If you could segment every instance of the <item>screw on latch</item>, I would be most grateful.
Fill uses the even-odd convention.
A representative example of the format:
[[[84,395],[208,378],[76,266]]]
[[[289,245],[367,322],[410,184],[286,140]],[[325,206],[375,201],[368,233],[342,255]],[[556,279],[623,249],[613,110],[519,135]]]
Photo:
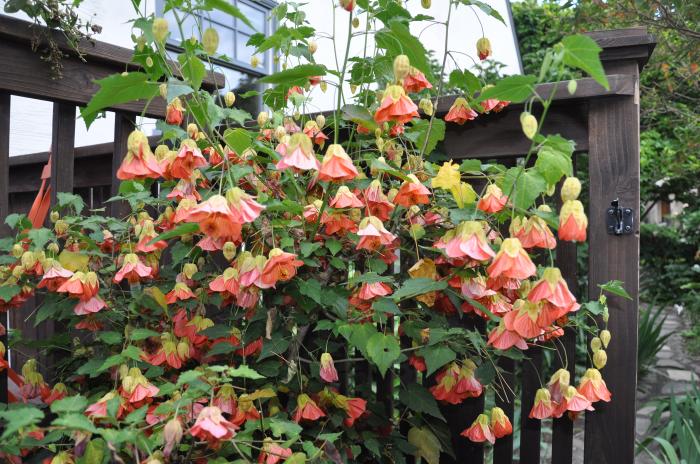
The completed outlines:
[[[611,202],[611,207],[607,209],[607,216],[606,221],[608,234],[615,235],[624,235],[633,233],[634,217],[633,209],[626,207],[620,207],[618,198]]]

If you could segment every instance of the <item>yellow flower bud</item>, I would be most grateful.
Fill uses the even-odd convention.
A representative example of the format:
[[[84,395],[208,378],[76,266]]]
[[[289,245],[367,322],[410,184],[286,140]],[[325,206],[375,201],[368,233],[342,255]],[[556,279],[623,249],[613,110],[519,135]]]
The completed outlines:
[[[54,229],[56,233],[56,234],[61,235],[65,234],[68,230],[69,226],[64,220],[60,219],[54,224]]]
[[[14,244],[12,248],[12,256],[18,259],[23,255],[24,251],[24,249],[21,244]]]
[[[254,55],[253,55],[250,60],[251,67],[255,68],[259,67],[260,63],[260,59],[258,56]]]
[[[219,35],[215,28],[209,27],[203,32],[202,39],[202,43],[205,51],[210,55],[216,54],[219,42]]]
[[[403,80],[409,74],[411,65],[409,58],[405,55],[399,55],[395,57],[393,64],[393,69],[395,80],[398,81]]]
[[[600,369],[604,368],[607,363],[607,355],[605,350],[604,349],[600,349],[594,354],[593,358],[593,362],[596,368]]]
[[[236,247],[234,243],[229,241],[224,244],[223,250],[223,254],[227,261],[232,261],[236,254]]]
[[[359,28],[360,24],[359,18],[355,17],[354,17],[352,21],[352,24],[354,28]]]
[[[323,80],[322,80],[319,85],[320,88],[323,93],[325,93],[327,90],[327,82]]]
[[[577,88],[577,81],[572,79],[572,80],[569,81],[567,85],[567,89],[570,95],[572,95],[576,92]]]
[[[419,107],[426,115],[431,116],[432,116],[434,112],[434,108],[432,100],[427,98],[422,98],[419,102]]]
[[[317,50],[318,49],[318,45],[316,41],[312,40],[310,40],[308,44],[308,49],[311,54],[314,54]]]
[[[232,107],[235,102],[236,98],[236,96],[233,91],[228,91],[225,95],[224,100],[227,107]]]
[[[428,9],[431,7],[432,3],[432,1],[430,0],[421,0],[421,4],[424,9]]]
[[[323,129],[326,123],[326,119],[324,115],[323,114],[319,114],[316,118],[315,120],[317,125],[319,129]]]
[[[47,247],[47,251],[51,252],[51,253],[55,254],[59,253],[60,249],[57,243],[53,242],[50,242]]]
[[[268,121],[269,119],[269,115],[267,112],[263,111],[258,114],[257,118],[257,122],[260,127],[264,126]]]
[[[161,97],[165,100],[167,100],[167,92],[168,88],[166,83],[161,83],[159,86],[159,93]]]
[[[196,264],[192,263],[185,263],[183,267],[183,273],[187,278],[188,279],[192,279],[194,275],[198,272],[198,268]]]
[[[155,18],[152,27],[152,32],[155,40],[161,43],[165,40],[168,34],[168,28],[169,28],[167,20],[164,18]]]
[[[533,139],[537,132],[538,124],[537,119],[529,112],[526,111],[520,114],[520,119],[522,130],[526,137],[531,140]]]
[[[575,177],[567,177],[562,185],[561,192],[561,197],[563,201],[576,200],[579,196],[582,188],[581,183],[579,179]]]
[[[601,331],[599,336],[604,348],[607,348],[609,343],[610,343],[611,337],[611,332],[606,329]]]
[[[191,123],[187,125],[187,131],[188,137],[192,139],[196,139],[199,131],[197,125],[193,123]]]
[[[595,337],[591,339],[590,344],[591,350],[594,354],[599,351],[602,347],[602,342],[600,338],[599,337]]]
[[[55,223],[56,221],[60,219],[60,214],[56,211],[52,211],[50,214],[50,218],[51,222]]]

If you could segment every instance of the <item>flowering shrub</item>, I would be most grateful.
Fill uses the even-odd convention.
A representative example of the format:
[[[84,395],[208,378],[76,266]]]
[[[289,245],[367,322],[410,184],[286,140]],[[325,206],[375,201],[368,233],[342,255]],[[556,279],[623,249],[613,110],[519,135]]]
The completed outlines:
[[[210,56],[216,54],[218,36],[212,28],[184,42],[177,60],[167,61],[163,43],[169,32],[165,20],[144,16],[134,21],[135,55],[143,70],[108,77],[82,114],[89,125],[102,109],[130,100],[163,97],[169,105],[159,126],[165,143],[152,150],[143,131],[133,130],[117,177],[124,182],[111,202],[128,206],[123,217],[84,215],[80,197],[61,193],[51,214],[52,228],[32,229],[24,215],[6,218],[17,234],[1,242],[0,309],[13,312],[34,294],[42,297],[33,321],[55,320],[74,338],[46,368],[55,379],[44,378],[33,359],[10,377],[17,386],[0,418],[4,421],[0,450],[13,463],[30,454],[51,463],[152,462],[400,462],[411,453],[435,464],[451,445],[434,432],[446,428],[437,404],[453,404],[511,387],[499,382],[498,357],[524,359],[533,344],[552,347],[568,326],[582,327],[592,334],[592,367],[575,387],[566,369],[556,370],[537,393],[530,418],[575,416],[611,398],[601,374],[611,336],[596,326],[594,315],[607,322],[605,299],[580,306],[553,262],[558,240],[585,241],[587,224],[571,162],[572,141],[539,132],[554,94],[537,94],[537,76],[513,76],[488,85],[465,69],[451,71],[448,85],[462,90],[442,120],[436,114],[447,99],[440,94],[447,78],[445,58],[440,73],[434,74],[422,44],[408,32],[410,23],[422,20],[392,0],[343,1],[333,14],[350,23],[348,41],[374,36],[378,53],[339,57],[340,69],[331,70],[314,62],[314,32],[294,5],[282,3],[273,10],[281,24],[271,36],[255,35],[249,41],[261,54],[272,49],[283,70],[259,80],[270,85],[261,95],[270,110],[253,117],[234,105],[257,93],[212,95],[201,88]],[[524,101],[523,134],[533,142],[524,163],[512,168],[470,160],[457,164],[439,152],[446,124],[467,124]],[[547,52],[542,75],[574,65],[607,86],[594,41],[574,35]],[[512,420],[498,407],[486,411],[462,432],[465,440],[490,443],[513,432]],[[396,384],[391,409],[375,394],[367,373],[383,379],[401,363],[411,371]],[[218,9],[247,21],[238,9],[222,1],[169,2],[180,22],[196,10]],[[336,110],[313,116],[305,111],[313,97],[335,82],[349,83],[351,93],[338,86]],[[498,14],[481,2],[451,1],[450,9],[477,7],[498,18]],[[493,52],[485,36],[473,49],[483,61]],[[561,180],[559,215],[549,205]],[[619,283],[604,288],[620,295]],[[458,316],[467,324],[450,324]]]

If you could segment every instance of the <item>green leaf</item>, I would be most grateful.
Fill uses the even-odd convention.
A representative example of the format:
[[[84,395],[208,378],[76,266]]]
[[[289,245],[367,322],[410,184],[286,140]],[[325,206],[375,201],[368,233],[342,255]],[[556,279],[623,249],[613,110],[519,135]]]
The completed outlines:
[[[161,335],[157,332],[149,329],[142,328],[138,328],[131,331],[130,336],[131,341],[137,341],[152,337],[158,337]]]
[[[592,314],[597,316],[602,314],[604,310],[604,306],[598,301],[590,301],[583,304],[583,306]]]
[[[228,371],[229,375],[235,378],[245,378],[255,380],[264,379],[265,377],[260,374],[256,371],[248,366],[243,364],[238,367]]]
[[[126,74],[115,74],[94,82],[100,86],[100,90],[95,93],[86,107],[79,110],[87,128],[93,123],[99,112],[112,107],[137,100],[149,100],[155,97],[159,94],[159,83],[148,81],[148,77],[145,73],[137,72],[130,72]]]
[[[85,415],[78,413],[70,413],[61,417],[60,417],[52,422],[51,426],[60,426],[65,427],[71,430],[80,430],[93,433],[97,433],[97,429],[91,421]]]
[[[225,130],[223,137],[229,147],[236,153],[240,155],[247,149],[251,146],[252,142],[252,138],[248,131],[242,128],[236,128],[234,129],[229,129]]]
[[[244,15],[238,7],[234,6],[230,0],[204,0],[204,10],[215,9],[221,11],[230,15],[242,21],[252,29],[257,30],[247,17],[248,16]]]
[[[292,439],[298,437],[303,429],[301,426],[294,422],[286,420],[276,417],[271,417],[269,420],[270,429],[275,437],[280,438],[282,434],[286,435],[288,439]]]
[[[411,125],[404,135],[415,143],[416,147],[420,150],[422,150],[427,138],[427,144],[424,152],[426,156],[433,152],[440,141],[444,140],[446,124],[442,119],[434,118],[430,131],[428,130],[430,126],[430,121],[426,119],[414,119]]]
[[[61,413],[72,412],[83,412],[88,404],[87,399],[79,394],[74,396],[66,397],[56,401],[52,402],[50,408],[52,412],[57,414]]]
[[[352,277],[349,282],[351,286],[355,286],[359,284],[366,283],[377,283],[382,282],[386,283],[393,282],[393,278],[389,276],[384,276],[380,275],[375,272],[366,272],[366,273],[358,275]]]
[[[301,255],[304,257],[308,257],[317,250],[321,248],[322,247],[322,243],[316,242],[302,242],[300,243],[300,247]]]
[[[417,354],[421,356],[425,359],[427,371],[426,370],[426,375],[430,375],[440,368],[456,359],[456,354],[453,350],[442,344],[438,344],[436,345],[428,346],[418,350]]]
[[[9,302],[12,298],[20,293],[22,287],[15,285],[0,285],[0,300],[5,302]]]
[[[183,75],[195,90],[199,89],[206,74],[206,69],[204,63],[198,57],[186,53],[182,53],[177,58],[179,63],[180,63]]]
[[[366,128],[372,133],[378,127],[372,115],[367,108],[359,105],[346,104],[341,109],[343,119],[353,122]]]
[[[402,54],[408,56],[411,65],[422,71],[429,80],[434,76],[428,58],[429,54],[419,39],[413,36],[408,26],[404,23],[397,20],[389,23],[388,27],[377,31],[375,35],[375,40],[378,47],[387,50],[387,54],[393,58]]]
[[[310,77],[326,75],[327,71],[326,66],[315,64],[304,64],[291,68],[260,78],[259,82],[271,84],[284,84],[285,86],[304,85]]]
[[[46,228],[41,228],[37,229],[32,229],[28,232],[28,236],[32,242],[32,249],[36,251],[43,249],[46,244],[55,237],[53,232]]]
[[[399,357],[401,353],[399,344],[396,338],[392,335],[386,335],[378,332],[371,336],[367,342],[367,354],[369,358],[378,368],[382,376],[384,376],[387,370]]]
[[[478,96],[477,103],[488,99],[495,99],[509,101],[516,103],[522,102],[532,95],[537,78],[531,75],[512,75],[504,78],[496,82],[495,86],[487,89]]]
[[[199,223],[186,223],[178,226],[170,230],[163,233],[152,239],[149,243],[150,244],[163,240],[168,240],[172,238],[180,237],[183,235],[195,233],[199,231]]]
[[[83,209],[85,205],[83,200],[80,196],[71,193],[63,192],[58,192],[56,196],[57,198],[57,205],[62,208],[68,206],[72,206],[76,213],[76,214],[80,214]]]
[[[372,305],[372,309],[377,312],[384,313],[388,313],[396,315],[402,314],[402,312],[396,303],[390,298],[383,297],[374,301]]]
[[[496,376],[496,371],[493,364],[490,362],[484,362],[475,370],[475,376],[482,384],[487,385],[492,383]]]
[[[479,8],[483,12],[488,15],[496,19],[505,25],[505,20],[499,12],[488,4],[479,0],[459,0],[462,4],[471,6],[475,6]]]
[[[385,162],[383,162],[378,159],[373,159],[371,163],[371,170],[376,171],[383,172],[399,178],[403,180],[407,180],[408,178],[406,174],[400,170],[392,167]]]
[[[22,406],[0,411],[0,418],[6,422],[3,433],[0,439],[3,440],[13,435],[22,428],[27,428],[38,423],[44,417],[44,413],[35,407],[22,405]]]
[[[121,343],[122,339],[122,336],[119,332],[112,331],[99,332],[98,338],[105,343],[109,345],[113,345]]]
[[[477,76],[476,76],[468,70],[464,70],[454,69],[449,76],[449,85],[466,91],[469,95],[473,95],[482,88],[481,83]]]
[[[432,431],[427,427],[412,427],[407,434],[407,441],[416,448],[414,455],[418,458],[424,459],[427,464],[440,464],[440,454],[443,449],[441,443]]]
[[[326,248],[330,251],[331,255],[335,255],[341,250],[343,246],[341,242],[337,240],[333,239],[326,239],[325,244]]]
[[[398,290],[391,296],[395,301],[399,301],[434,291],[444,290],[447,286],[447,281],[437,281],[427,278],[415,278],[406,280],[399,290]]]
[[[318,304],[322,304],[322,300],[321,295],[322,288],[320,282],[314,279],[307,279],[299,283],[299,290],[301,294],[310,298]]]
[[[11,229],[20,228],[18,229],[31,228],[32,224],[24,214],[13,213],[8,215],[5,219],[5,222]]]
[[[167,85],[167,101],[171,102],[174,98],[190,94],[194,91],[191,87],[184,82],[176,78],[169,78]]]
[[[555,185],[564,175],[569,176],[573,176],[573,164],[570,156],[565,153],[556,150],[546,145],[539,150],[535,166],[538,171],[542,175],[549,185]]]
[[[606,291],[614,295],[622,297],[631,300],[633,299],[631,295],[624,289],[624,282],[617,280],[613,280],[603,284],[597,285],[604,291]]]
[[[78,462],[78,464],[102,464],[107,456],[107,446],[105,441],[101,438],[97,438],[90,441],[85,448],[85,452]]]
[[[566,65],[580,69],[587,73],[608,91],[610,88],[604,69],[600,60],[600,53],[602,50],[592,38],[580,34],[564,37],[561,43],[563,46],[563,61]]]
[[[373,336],[378,333],[375,327],[371,324],[349,324],[338,327],[338,332],[345,337],[351,345],[361,351],[362,355],[369,359],[368,350],[368,340]]]
[[[531,169],[525,169],[522,167],[512,167],[506,173],[503,182],[502,190],[517,207],[526,210],[532,206],[536,198],[546,190],[547,184],[546,180],[538,171]]]
[[[437,402],[431,393],[424,386],[414,383],[412,383],[407,385],[405,389],[400,390],[399,395],[400,401],[413,411],[430,415],[441,420],[445,421],[444,417],[440,411]]]

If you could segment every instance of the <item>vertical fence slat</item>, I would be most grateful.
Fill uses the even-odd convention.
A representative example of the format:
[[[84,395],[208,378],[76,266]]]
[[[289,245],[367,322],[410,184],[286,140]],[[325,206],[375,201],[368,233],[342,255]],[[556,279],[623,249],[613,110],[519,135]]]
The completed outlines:
[[[0,92],[0,239],[9,233],[9,228],[5,225],[4,221],[9,213],[9,148],[10,126],[10,114],[11,94],[4,92]],[[8,403],[8,385],[7,370],[3,369],[0,373],[0,403]],[[0,323],[7,329],[9,320],[7,312],[0,313]],[[7,349],[7,334],[0,336],[0,340]]]
[[[522,368],[521,389],[522,393],[521,402],[521,424],[520,447],[520,464],[540,464],[540,443],[541,421],[536,419],[531,419],[528,417],[534,403],[534,398],[536,390],[540,388],[540,381],[538,375],[542,365],[542,351],[540,347],[535,346],[531,346],[525,354],[531,359],[522,362]]]
[[[127,141],[129,135],[134,128],[135,124],[135,116],[131,114],[119,112],[115,112],[114,129],[114,140],[112,160],[112,178],[110,192],[112,197],[117,195],[119,191],[120,180],[116,178],[116,174],[128,149]],[[116,217],[120,217],[126,214],[128,205],[124,202],[112,202],[109,208],[109,215]]]
[[[52,139],[51,186],[52,190],[51,203],[55,205],[57,193],[62,192],[73,193],[75,123],[76,115],[76,109],[75,105],[55,102],[53,106]]]
[[[503,386],[502,391],[499,391],[496,396],[496,406],[502,408],[513,424],[514,422],[514,394],[510,389],[516,389],[514,370],[515,370],[515,361],[509,358],[503,357],[498,361],[498,366],[503,370],[502,377]],[[494,448],[494,456],[493,460],[494,464],[511,464],[513,460],[513,434],[497,439]]]
[[[632,208],[639,218],[640,196],[639,105],[635,96],[609,98],[591,102],[589,113],[589,163],[590,185],[589,238],[589,298],[597,299],[599,291],[598,285],[614,279],[623,281],[625,289],[634,298],[630,300],[612,296],[608,298],[610,313],[609,328],[614,337],[607,350],[608,362],[602,373],[613,396],[611,403],[596,402],[595,411],[586,414],[584,461],[588,464],[629,463],[634,462],[635,434],[638,309],[639,265],[639,228],[636,220],[634,234],[617,236],[606,234],[606,209],[612,200],[619,198],[620,206]],[[630,70],[636,71],[636,62]]]

